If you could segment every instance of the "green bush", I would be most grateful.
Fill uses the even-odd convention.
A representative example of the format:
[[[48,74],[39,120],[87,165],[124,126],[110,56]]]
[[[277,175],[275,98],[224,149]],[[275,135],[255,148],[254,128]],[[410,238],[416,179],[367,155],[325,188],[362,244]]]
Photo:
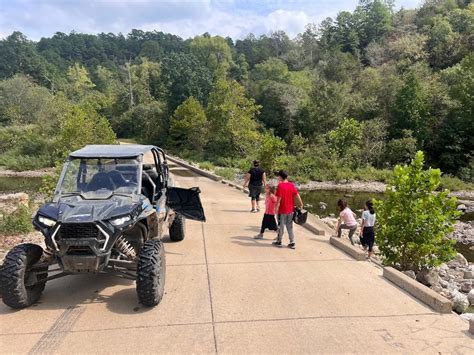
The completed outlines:
[[[235,169],[231,168],[217,168],[215,171],[216,174],[226,179],[227,180],[234,180],[235,178],[236,173]]]
[[[447,189],[453,191],[466,190],[473,191],[474,189],[474,184],[462,181],[462,180],[456,177],[451,176],[447,175],[443,175],[441,178],[441,182],[440,187],[443,189]]]
[[[0,165],[16,171],[20,171],[31,170],[42,168],[50,166],[51,156],[37,156],[21,155],[15,154],[15,151],[11,151],[0,155]]]
[[[449,191],[445,190],[436,194],[432,193],[440,186],[441,173],[439,169],[433,169],[423,170],[424,154],[419,150],[409,166],[395,166],[393,176],[387,187],[384,201],[376,200],[375,204],[378,224],[376,234],[376,238],[383,260],[384,264],[393,266],[399,269],[418,271],[425,267],[436,266],[453,258],[456,253],[453,247],[455,242],[446,238],[447,234],[453,231],[453,224],[460,214],[456,209],[456,198],[448,198]]]
[[[0,215],[4,216],[0,220],[0,234],[4,235],[15,234],[30,233],[33,229],[31,221],[31,211],[29,207],[24,205],[18,205],[16,210],[12,213],[7,213],[4,211],[0,211]]]
[[[213,171],[215,167],[211,162],[206,161],[204,162],[199,163],[199,167],[202,169],[210,171]]]

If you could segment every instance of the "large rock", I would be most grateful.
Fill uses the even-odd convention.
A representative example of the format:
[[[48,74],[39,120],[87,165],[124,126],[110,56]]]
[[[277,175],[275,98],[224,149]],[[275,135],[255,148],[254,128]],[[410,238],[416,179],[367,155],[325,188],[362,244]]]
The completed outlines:
[[[474,289],[472,289],[468,294],[468,296],[467,296],[469,304],[472,306],[474,305]]]
[[[465,312],[469,305],[468,297],[460,292],[459,291],[455,291],[451,294],[453,295],[452,302],[452,309],[456,312],[460,314]]]
[[[464,313],[460,315],[464,320],[469,321],[474,320],[474,313]]]
[[[464,271],[464,279],[474,279],[474,271],[473,271],[467,270],[469,271]]]
[[[461,284],[460,290],[465,293],[469,293],[473,288],[473,284],[472,280],[464,280]]]
[[[405,270],[407,271],[403,271],[403,273],[413,279],[416,279],[416,275],[414,271],[410,270]]]
[[[440,281],[439,272],[435,269],[422,269],[416,276],[416,280],[421,283],[428,286],[432,286],[439,285]]]
[[[451,268],[457,268],[462,267],[460,268],[465,268],[469,265],[467,260],[462,254],[458,253],[457,253],[456,257],[452,260],[447,263],[447,265]]]

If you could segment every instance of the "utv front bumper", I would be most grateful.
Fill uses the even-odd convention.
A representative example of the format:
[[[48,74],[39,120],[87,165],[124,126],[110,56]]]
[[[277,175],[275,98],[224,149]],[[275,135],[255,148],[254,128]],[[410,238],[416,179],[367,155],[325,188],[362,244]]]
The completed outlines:
[[[95,223],[63,223],[56,226],[57,230],[53,231],[52,239],[57,249],[56,255],[60,265],[65,272],[76,273],[85,273],[102,271],[107,265],[110,254],[110,248],[108,244],[111,240],[112,232],[101,226]]]

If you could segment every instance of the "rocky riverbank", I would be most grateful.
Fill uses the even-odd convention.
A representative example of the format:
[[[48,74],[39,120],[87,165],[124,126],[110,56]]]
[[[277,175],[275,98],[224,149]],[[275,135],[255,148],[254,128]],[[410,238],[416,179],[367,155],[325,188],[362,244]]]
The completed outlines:
[[[421,271],[417,274],[413,271],[405,271],[404,273],[429,287],[438,293],[452,301],[454,311],[460,314],[466,319],[474,318],[474,264],[469,262],[462,254],[458,253],[453,260],[438,267]],[[465,223],[461,222],[457,222],[455,226],[455,230],[449,237],[461,243],[474,246],[474,229],[473,222]],[[337,222],[337,218],[328,217],[320,219],[331,228],[335,229]],[[377,246],[374,246],[374,252],[373,261],[381,265],[381,261]],[[357,231],[353,238],[357,246],[361,247],[359,243]],[[347,231],[343,231],[343,237],[346,237]]]

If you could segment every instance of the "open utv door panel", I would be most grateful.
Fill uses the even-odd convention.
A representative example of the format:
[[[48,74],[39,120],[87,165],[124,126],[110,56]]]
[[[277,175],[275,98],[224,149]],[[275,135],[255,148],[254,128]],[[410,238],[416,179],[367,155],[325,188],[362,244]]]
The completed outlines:
[[[204,212],[199,195],[201,191],[198,187],[187,189],[175,187],[168,187],[167,192],[167,206],[171,209],[185,217],[185,218],[200,221],[205,222],[206,220]]]

